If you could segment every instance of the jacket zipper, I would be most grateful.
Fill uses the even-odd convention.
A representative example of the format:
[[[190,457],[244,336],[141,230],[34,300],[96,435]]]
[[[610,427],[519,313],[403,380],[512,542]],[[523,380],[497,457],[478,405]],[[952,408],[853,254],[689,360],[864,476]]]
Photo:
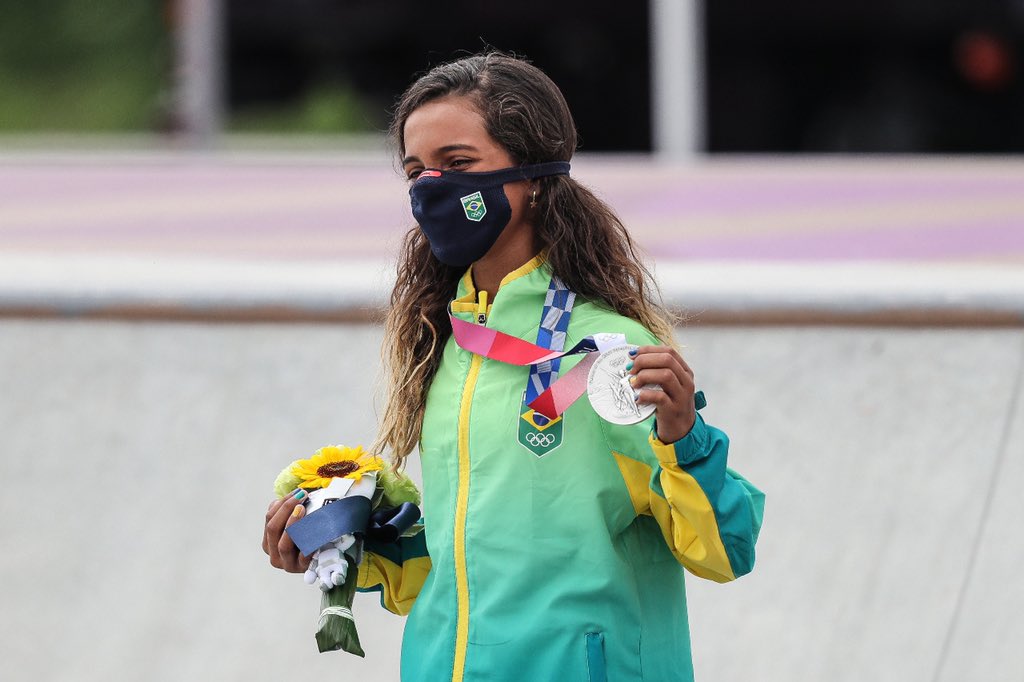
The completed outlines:
[[[485,325],[487,321],[487,312],[488,294],[485,290],[478,293],[478,303],[476,317],[477,324],[481,325]]]
[[[452,677],[452,682],[462,682],[465,670],[465,662],[468,645],[469,617],[470,613],[465,531],[470,488],[469,424],[473,396],[483,357],[474,353],[464,386],[460,407],[458,425],[458,485],[453,538],[456,581],[457,616],[456,627],[456,636]],[[478,295],[478,304],[476,314],[477,323],[483,325],[487,323],[487,292],[481,291]]]

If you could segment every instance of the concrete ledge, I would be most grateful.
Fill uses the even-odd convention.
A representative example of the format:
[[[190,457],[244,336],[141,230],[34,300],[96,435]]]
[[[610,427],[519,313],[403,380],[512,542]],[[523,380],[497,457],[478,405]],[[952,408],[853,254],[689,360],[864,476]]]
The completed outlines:
[[[696,321],[741,324],[819,324],[975,325],[1024,326],[1024,267],[999,265],[931,264],[916,262],[826,262],[774,264],[731,262],[661,263],[656,272],[666,301]]]
[[[0,254],[0,317],[86,317],[91,318],[193,320],[232,322],[289,322],[379,321],[391,287],[393,264],[382,261],[346,262],[296,262],[182,258],[155,256]],[[772,264],[732,262],[660,263],[655,270],[665,301],[693,324],[839,324],[1024,326],[1024,270],[1020,266],[904,263],[800,263]]]

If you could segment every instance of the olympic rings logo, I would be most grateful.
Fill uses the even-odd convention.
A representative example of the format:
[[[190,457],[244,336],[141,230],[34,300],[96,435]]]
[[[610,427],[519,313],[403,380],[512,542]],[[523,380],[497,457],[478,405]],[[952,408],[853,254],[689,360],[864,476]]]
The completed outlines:
[[[525,436],[530,445],[538,447],[550,447],[556,440],[555,436],[551,434],[535,433],[529,433]]]

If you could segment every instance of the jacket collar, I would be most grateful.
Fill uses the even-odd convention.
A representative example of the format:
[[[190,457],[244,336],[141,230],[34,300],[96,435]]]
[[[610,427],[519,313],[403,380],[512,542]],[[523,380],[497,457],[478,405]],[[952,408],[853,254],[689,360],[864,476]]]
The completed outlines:
[[[545,293],[550,279],[550,274],[545,266],[547,261],[544,252],[542,252],[504,277],[499,284],[499,291],[502,295],[502,300],[525,294],[535,294],[539,282],[540,290]],[[455,298],[450,306],[454,313],[475,313],[479,311],[480,301],[472,279],[472,265],[460,280]],[[492,304],[488,303],[486,307],[486,314],[490,314]],[[496,296],[496,291],[490,293]]]

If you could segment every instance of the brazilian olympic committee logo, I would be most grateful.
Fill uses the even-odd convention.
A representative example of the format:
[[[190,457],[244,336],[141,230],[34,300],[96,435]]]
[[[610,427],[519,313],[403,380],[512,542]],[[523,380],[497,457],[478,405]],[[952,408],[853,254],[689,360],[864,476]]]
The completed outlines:
[[[524,401],[520,405],[520,415],[518,433],[518,442],[537,457],[542,457],[559,447],[563,441],[564,422],[562,416],[552,420],[547,418],[528,407]]]
[[[465,214],[468,220],[476,222],[480,222],[487,212],[486,206],[483,200],[481,193],[479,191],[460,198],[464,209]]]
[[[553,434],[537,433],[527,433],[525,437],[528,443],[532,446],[540,448],[548,448],[552,446],[556,440]]]

